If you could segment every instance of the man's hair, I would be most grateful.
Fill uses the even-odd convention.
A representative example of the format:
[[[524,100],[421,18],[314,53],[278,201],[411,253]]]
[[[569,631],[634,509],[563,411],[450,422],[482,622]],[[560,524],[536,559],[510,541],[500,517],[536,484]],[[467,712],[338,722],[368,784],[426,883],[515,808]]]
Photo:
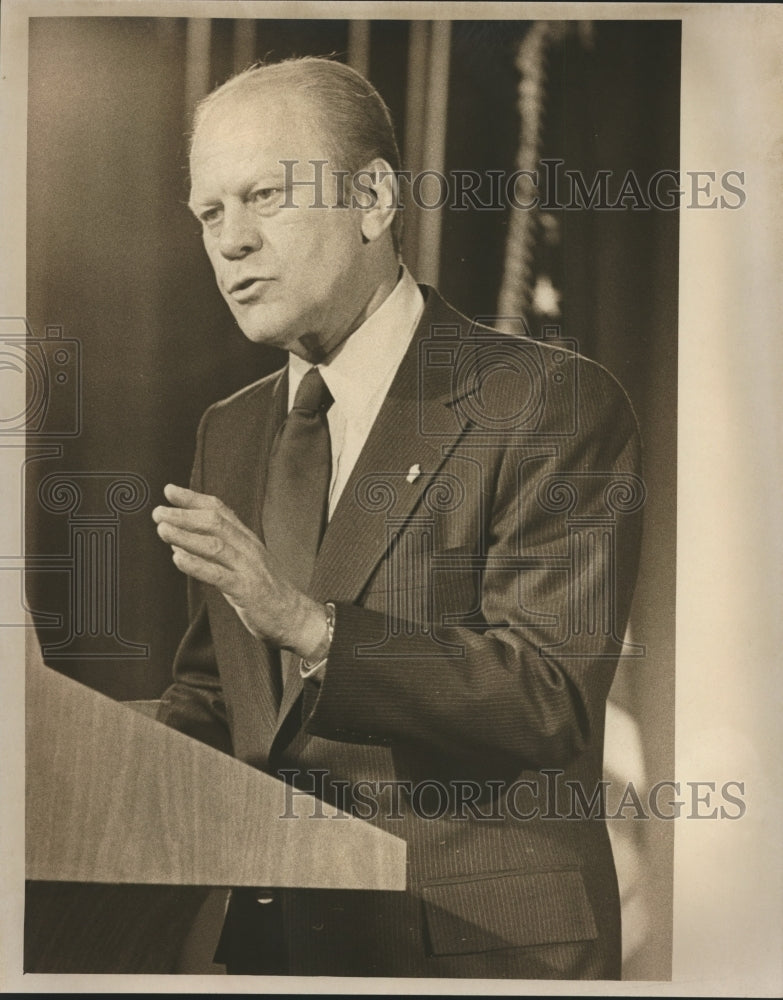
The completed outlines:
[[[361,74],[344,64],[327,58],[301,57],[270,64],[256,64],[231,78],[200,101],[194,115],[191,142],[208,111],[225,97],[252,94],[270,88],[278,88],[286,93],[297,93],[305,97],[336,169],[349,172],[349,178],[378,157],[386,160],[394,173],[400,171],[400,155],[389,110],[378,92]],[[394,250],[400,252],[402,216],[398,206],[391,228]]]

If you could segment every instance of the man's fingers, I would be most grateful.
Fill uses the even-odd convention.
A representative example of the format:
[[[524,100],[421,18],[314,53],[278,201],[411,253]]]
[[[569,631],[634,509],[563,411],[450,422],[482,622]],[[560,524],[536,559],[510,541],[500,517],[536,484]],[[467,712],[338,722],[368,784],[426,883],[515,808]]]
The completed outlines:
[[[159,506],[153,509],[152,516],[154,521],[159,524],[166,523],[191,531],[203,534],[219,534],[233,527],[233,522],[224,517],[217,509],[188,509],[173,507]]]
[[[228,540],[216,534],[202,533],[179,527],[167,521],[158,524],[158,534],[161,539],[176,548],[218,563],[229,569],[236,567],[238,559],[238,553]]]
[[[218,530],[220,521],[232,524],[247,535],[253,534],[234,513],[231,509],[215,496],[200,493],[168,483],[164,488],[164,494],[173,507],[159,506],[152,511],[153,519],[157,522],[166,519],[176,524],[187,524],[186,517],[194,517],[194,530]]]
[[[218,497],[197,492],[184,487],[180,487],[173,484],[167,484],[164,488],[164,494],[174,508],[159,507],[155,511],[168,510],[179,510],[192,513],[201,512],[208,521],[210,515],[231,523],[246,532],[252,534],[228,506],[224,504]]]
[[[177,507],[194,510],[199,509],[205,510],[212,509],[218,509],[224,506],[217,497],[200,493],[174,484],[167,484],[164,488],[164,495],[169,502]]]
[[[153,509],[152,516],[157,525],[158,534],[165,541],[171,544],[176,541],[190,550],[206,556],[224,554],[223,560],[227,566],[230,559],[243,553],[254,559],[266,559],[267,553],[257,536],[232,515],[229,519],[225,516],[226,507],[223,511],[211,510],[191,510],[162,506]],[[209,541],[201,545],[195,537],[190,542],[186,541],[186,535],[199,536]]]
[[[229,593],[231,576],[224,566],[204,559],[175,545],[172,557],[175,565],[180,571],[206,584],[213,585],[224,593]]]

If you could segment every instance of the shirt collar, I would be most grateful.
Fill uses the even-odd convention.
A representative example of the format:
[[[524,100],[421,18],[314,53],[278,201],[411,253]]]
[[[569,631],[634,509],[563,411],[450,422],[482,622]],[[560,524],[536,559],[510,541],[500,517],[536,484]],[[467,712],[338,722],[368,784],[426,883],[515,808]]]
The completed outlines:
[[[341,349],[325,362],[317,366],[335,402],[349,420],[353,417],[360,418],[374,402],[379,392],[387,388],[407,349],[424,307],[423,296],[411,274],[403,264],[400,279],[384,302],[342,343]],[[295,355],[289,354],[289,410],[302,377],[313,365]]]

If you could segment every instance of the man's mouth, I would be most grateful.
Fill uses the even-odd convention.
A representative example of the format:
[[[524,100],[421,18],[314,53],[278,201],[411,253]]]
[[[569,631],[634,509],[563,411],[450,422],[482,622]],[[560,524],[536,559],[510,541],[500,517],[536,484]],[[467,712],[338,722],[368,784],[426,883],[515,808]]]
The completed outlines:
[[[229,295],[237,301],[243,302],[253,298],[263,287],[271,279],[253,276],[234,282],[228,289]]]

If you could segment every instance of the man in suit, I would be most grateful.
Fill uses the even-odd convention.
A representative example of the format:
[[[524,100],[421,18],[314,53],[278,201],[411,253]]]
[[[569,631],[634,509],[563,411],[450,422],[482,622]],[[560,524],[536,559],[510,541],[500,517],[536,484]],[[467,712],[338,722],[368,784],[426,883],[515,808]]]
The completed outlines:
[[[234,890],[217,955],[230,972],[335,975],[549,978],[616,978],[620,971],[619,899],[611,851],[600,809],[604,710],[625,628],[637,563],[642,490],[636,422],[624,392],[605,370],[556,344],[496,333],[456,313],[433,289],[418,286],[399,260],[395,175],[400,165],[388,112],[371,85],[337,62],[306,59],[249,70],[210,95],[197,112],[191,154],[191,200],[220,289],[246,337],[290,352],[287,367],[210,408],[201,421],[190,490],[169,485],[154,517],[179,569],[189,576],[191,623],[176,658],[174,683],[162,698],[161,720],[286,780],[292,788],[314,793],[405,838],[409,849],[406,892]]]

